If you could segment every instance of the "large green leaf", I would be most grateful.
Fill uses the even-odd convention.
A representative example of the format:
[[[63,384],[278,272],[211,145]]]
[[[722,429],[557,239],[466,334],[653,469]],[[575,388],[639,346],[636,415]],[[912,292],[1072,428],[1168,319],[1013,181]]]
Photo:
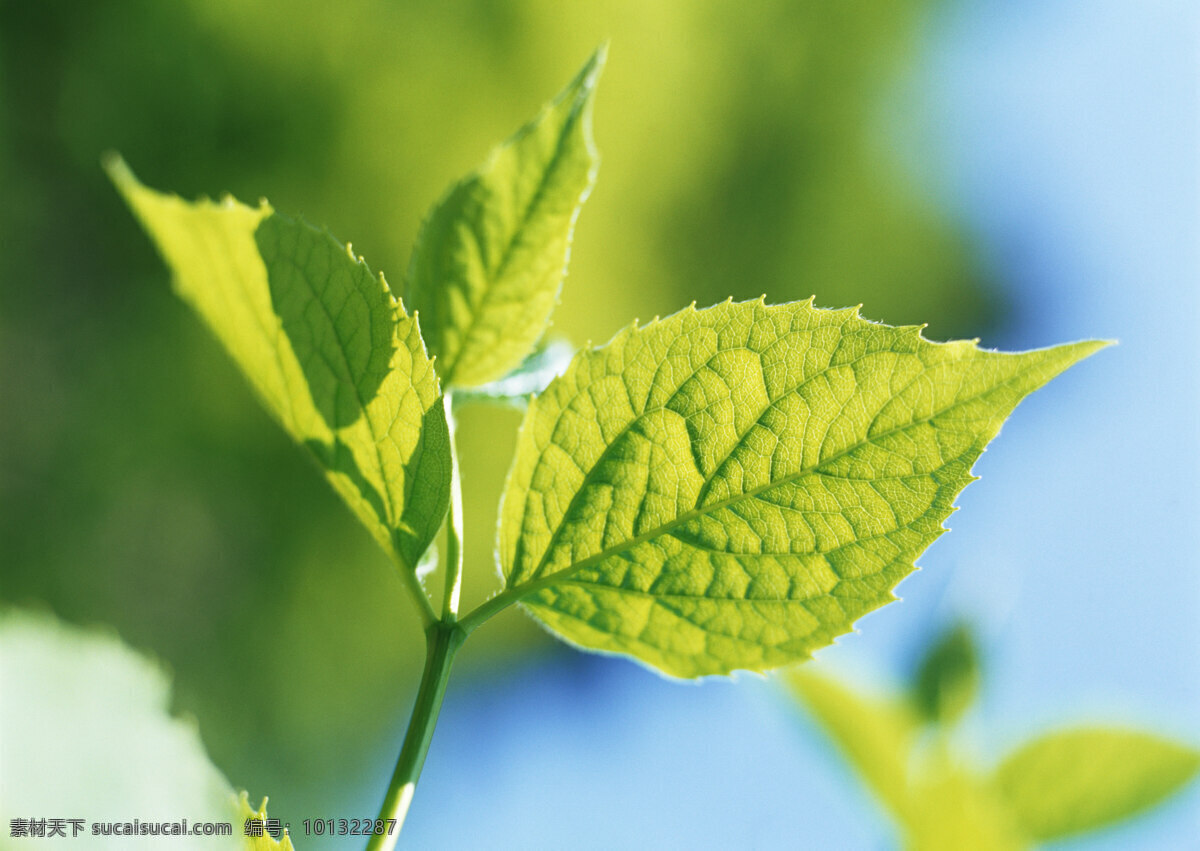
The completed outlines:
[[[936,344],[923,339],[917,327],[894,328],[862,320],[855,310],[817,310],[809,302],[767,306],[760,301],[688,309],[644,328],[630,327],[603,348],[586,351],[530,405],[502,509],[499,551],[509,597],[517,597],[554,632],[585,648],[628,654],[671,675],[687,677],[775,667],[802,659],[850,628],[856,618],[890,600],[895,583],[914,569],[914,559],[941,533],[956,494],[971,480],[970,467],[1020,399],[1104,343],[1088,342],[1017,354],[984,351],[971,342]]]
[[[438,370],[447,386],[473,386],[496,380],[518,365],[543,333],[562,286],[576,217],[594,182],[598,159],[591,136],[590,117],[593,91],[606,55],[601,47],[572,82],[537,118],[496,149],[479,169],[451,188],[426,219],[416,243],[407,281],[406,302],[421,315],[430,350],[438,358]]]
[[[433,367],[424,350],[417,323],[392,296],[385,281],[327,233],[276,213],[264,202],[254,209],[231,200],[190,202],[143,187],[119,159],[109,162],[109,173],[173,270],[177,292],[200,314],[255,388],[269,411],[293,437],[312,452],[336,490],[384,548],[405,570],[412,571],[438,529],[448,506],[450,459],[444,403]]]
[[[1200,751],[1144,732],[1102,728],[1057,731],[1024,745],[1002,763],[995,773],[994,784],[1027,834],[1036,840],[1047,840],[1095,829],[1121,820],[1157,805],[1194,777],[1200,768]]]

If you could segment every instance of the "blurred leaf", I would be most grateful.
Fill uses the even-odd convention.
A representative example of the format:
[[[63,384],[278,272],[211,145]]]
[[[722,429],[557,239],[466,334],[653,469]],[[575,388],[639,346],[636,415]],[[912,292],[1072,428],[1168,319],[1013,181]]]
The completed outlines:
[[[492,153],[485,164],[458,184],[436,206],[421,229],[410,266],[405,301],[421,316],[431,353],[438,358],[438,371],[447,386],[474,386],[498,379],[518,364],[543,333],[556,302],[565,272],[575,220],[594,182],[598,161],[591,135],[590,118],[592,95],[606,55],[603,47],[595,53],[572,83],[534,120]]]
[[[7,837],[11,819],[52,817],[85,819],[86,847],[129,848],[130,837],[91,837],[90,825],[97,822],[176,822],[185,817],[192,823],[203,821],[231,823],[236,814],[232,789],[207,757],[195,724],[169,715],[170,686],[160,666],[130,650],[114,636],[65,626],[46,616],[10,611],[0,616],[0,817]],[[204,847],[218,851],[242,848],[240,823],[232,837],[204,837]],[[147,837],[146,844],[162,842],[160,837]],[[66,824],[67,842],[74,831]]]
[[[907,703],[867,699],[830,679],[799,668],[785,675],[789,687],[839,749],[862,780],[894,818],[908,839],[908,846],[926,851],[956,851],[967,848],[983,851],[1004,851],[1023,847],[995,796],[965,771],[940,754],[924,761],[914,759],[920,723]]]
[[[364,263],[326,233],[275,213],[264,201],[256,210],[231,200],[188,202],[144,188],[119,159],[109,162],[109,173],[173,270],[177,292],[201,315],[285,430],[314,454],[336,491],[403,570],[412,572],[439,528],[448,503],[450,461],[443,399],[415,322],[392,297],[383,278],[373,276]]]
[[[808,301],[770,307],[760,302],[726,303],[705,310],[690,308],[640,329],[632,325],[603,347],[586,351],[529,406],[503,505],[499,546],[506,588],[554,632],[585,648],[627,654],[672,676],[687,677],[771,668],[803,659],[850,628],[856,618],[894,599],[891,588],[914,568],[914,559],[940,535],[956,494],[971,480],[970,467],[1021,398],[1105,344],[1091,341],[1013,355],[986,351],[969,342],[931,344],[916,327],[894,328],[864,321],[853,311],[817,310]]]
[[[980,676],[977,652],[969,629],[964,625],[958,625],[949,631],[929,649],[918,670],[914,687],[914,699],[919,712],[928,720],[948,724],[954,723],[971,705],[979,688]]]
[[[996,771],[993,783],[1029,836],[1039,840],[1053,839],[1109,825],[1153,807],[1190,781],[1200,768],[1200,751],[1147,733],[1113,728],[1081,729],[1057,731],[1029,742],[1007,758]]]
[[[1012,822],[1011,815],[992,789],[962,768],[947,763],[927,768],[921,773],[912,788],[910,817],[906,825],[909,846],[920,851],[1013,851],[1028,847],[1029,843]]]
[[[563,340],[542,341],[525,359],[519,366],[500,379],[478,387],[457,390],[453,397],[455,405],[476,401],[493,402],[510,405],[522,409],[526,408],[530,399],[544,391],[550,382],[565,371],[575,352],[575,348]]]
[[[901,703],[888,704],[863,698],[831,679],[803,670],[793,670],[786,675],[787,684],[833,740],[866,784],[897,820],[903,823],[912,822],[912,810],[908,789],[908,762],[918,725],[909,708]]]

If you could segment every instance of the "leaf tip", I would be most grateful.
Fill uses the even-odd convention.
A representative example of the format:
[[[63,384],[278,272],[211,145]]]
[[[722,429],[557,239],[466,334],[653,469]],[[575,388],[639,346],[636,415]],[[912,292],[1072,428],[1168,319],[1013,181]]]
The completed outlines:
[[[132,171],[119,153],[114,150],[109,150],[102,153],[100,160],[102,168],[113,182],[119,186],[128,183],[136,183],[137,181]]]
[[[581,84],[583,88],[588,89],[594,88],[599,76],[606,64],[611,40],[607,38],[600,42],[586,63],[581,73]]]

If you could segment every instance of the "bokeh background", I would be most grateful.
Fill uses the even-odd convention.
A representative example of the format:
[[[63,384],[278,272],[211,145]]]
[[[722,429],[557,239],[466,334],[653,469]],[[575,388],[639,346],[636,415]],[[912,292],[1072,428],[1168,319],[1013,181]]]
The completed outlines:
[[[210,336],[169,290],[166,271],[98,168],[101,152],[118,149],[148,184],[187,195],[231,193],[326,225],[399,285],[420,218],[437,197],[561,87],[602,39],[612,43],[594,114],[601,176],[581,217],[555,333],[579,343],[604,340],[630,321],[735,296],[862,306],[864,316],[894,323],[928,322],[930,338],[980,337],[985,345],[1018,350],[1092,336],[1121,340],[1026,401],[985,456],[953,522],[891,605],[820,655],[822,665],[901,679],[932,636],[954,618],[968,618],[982,633],[988,686],[969,728],[984,763],[1046,724],[1083,720],[1125,722],[1200,743],[1200,577],[1197,566],[1200,411],[1200,200],[1197,8],[1188,0],[894,0],[890,2],[460,2],[160,0],[0,2],[0,600],[83,624],[104,623],[173,671],[178,712],[194,715],[214,763],[284,819],[373,816],[398,749],[421,661],[421,636],[385,558],[260,407]],[[513,610],[490,624],[464,649],[406,833],[411,847],[890,847],[896,836],[830,748],[774,681],[752,677],[682,686],[628,663],[566,650]],[[488,408],[465,411],[460,430],[467,504],[467,606],[493,592],[495,507],[519,420],[517,413]],[[1200,835],[1200,791],[1194,788],[1139,823],[1064,848],[1186,847]],[[358,845],[299,838],[302,849]]]

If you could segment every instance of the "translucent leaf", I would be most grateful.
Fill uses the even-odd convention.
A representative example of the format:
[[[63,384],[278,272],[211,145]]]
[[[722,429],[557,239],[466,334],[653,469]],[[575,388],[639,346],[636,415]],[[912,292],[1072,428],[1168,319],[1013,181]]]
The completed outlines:
[[[447,386],[475,386],[496,380],[517,366],[544,332],[559,293],[566,268],[574,224],[582,204],[593,186],[598,160],[591,137],[590,120],[592,94],[606,55],[603,47],[595,53],[572,83],[533,121],[495,150],[480,168],[453,187],[428,216],[419,235],[410,266],[405,301],[420,314],[431,353],[438,358],[438,371]]]
[[[914,686],[914,698],[918,709],[926,719],[946,724],[954,723],[971,705],[979,688],[980,675],[976,649],[969,630],[962,624],[950,630],[931,647],[918,669]]]
[[[500,379],[478,387],[456,390],[453,396],[455,406],[469,402],[493,402],[524,409],[532,397],[543,392],[552,380],[565,371],[575,352],[575,348],[563,340],[552,340],[541,344],[515,369]]]
[[[1025,846],[995,795],[969,772],[936,749],[932,756],[918,753],[919,720],[906,702],[887,702],[858,695],[841,684],[805,669],[789,672],[786,679],[793,692],[836,745],[865,784],[885,806],[907,838],[906,846],[924,851],[956,851],[967,848],[983,851],[1011,851]]]
[[[997,770],[993,782],[1028,835],[1037,840],[1048,840],[1098,828],[1116,822],[1155,806],[1191,780],[1200,768],[1200,751],[1150,734],[1129,730],[1100,728],[1057,731],[1030,742],[1008,757]]]
[[[924,851],[1016,851],[1029,847],[1029,842],[1016,827],[1003,803],[988,785],[963,768],[949,764],[926,769],[914,783],[911,792],[912,805],[909,819],[905,826],[909,841],[907,847]]]
[[[940,535],[956,494],[971,480],[970,468],[1019,400],[1104,343],[1088,342],[1017,354],[984,351],[971,342],[936,344],[923,339],[917,327],[894,328],[862,320],[855,310],[826,311],[804,304],[726,303],[625,330],[606,346],[578,354],[567,372],[530,404],[502,508],[499,553],[507,591],[557,634],[587,649],[624,653],[669,674],[684,677],[773,668],[805,657],[851,627],[859,616],[890,601],[895,583],[912,571],[916,557]]]
[[[109,162],[109,173],[156,244],[173,273],[177,291],[204,319],[260,395],[267,409],[296,440],[312,452],[335,489],[383,547],[405,569],[413,571],[440,524],[448,506],[450,459],[444,404],[431,361],[426,357],[417,323],[392,296],[385,281],[327,233],[276,213],[264,202],[254,209],[231,200],[190,202],[143,187],[121,161]]]
[[[162,835],[105,835],[91,835],[94,825],[141,823],[215,822],[233,826],[228,836],[203,836],[194,844],[215,851],[235,851],[243,846],[231,788],[207,756],[194,721],[171,717],[169,680],[160,666],[124,646],[114,634],[65,626],[44,615],[9,612],[0,617],[0,820],[6,837],[12,836],[12,819],[80,819],[84,823],[76,838],[73,824],[65,823],[61,846],[120,849],[165,847]],[[31,837],[29,847],[55,843]],[[12,839],[12,847],[24,847],[24,839]]]
[[[912,805],[909,798],[908,759],[919,727],[909,708],[901,704],[888,704],[863,698],[831,679],[797,669],[786,676],[788,685],[842,752],[867,785],[897,820],[903,823],[911,821]]]

